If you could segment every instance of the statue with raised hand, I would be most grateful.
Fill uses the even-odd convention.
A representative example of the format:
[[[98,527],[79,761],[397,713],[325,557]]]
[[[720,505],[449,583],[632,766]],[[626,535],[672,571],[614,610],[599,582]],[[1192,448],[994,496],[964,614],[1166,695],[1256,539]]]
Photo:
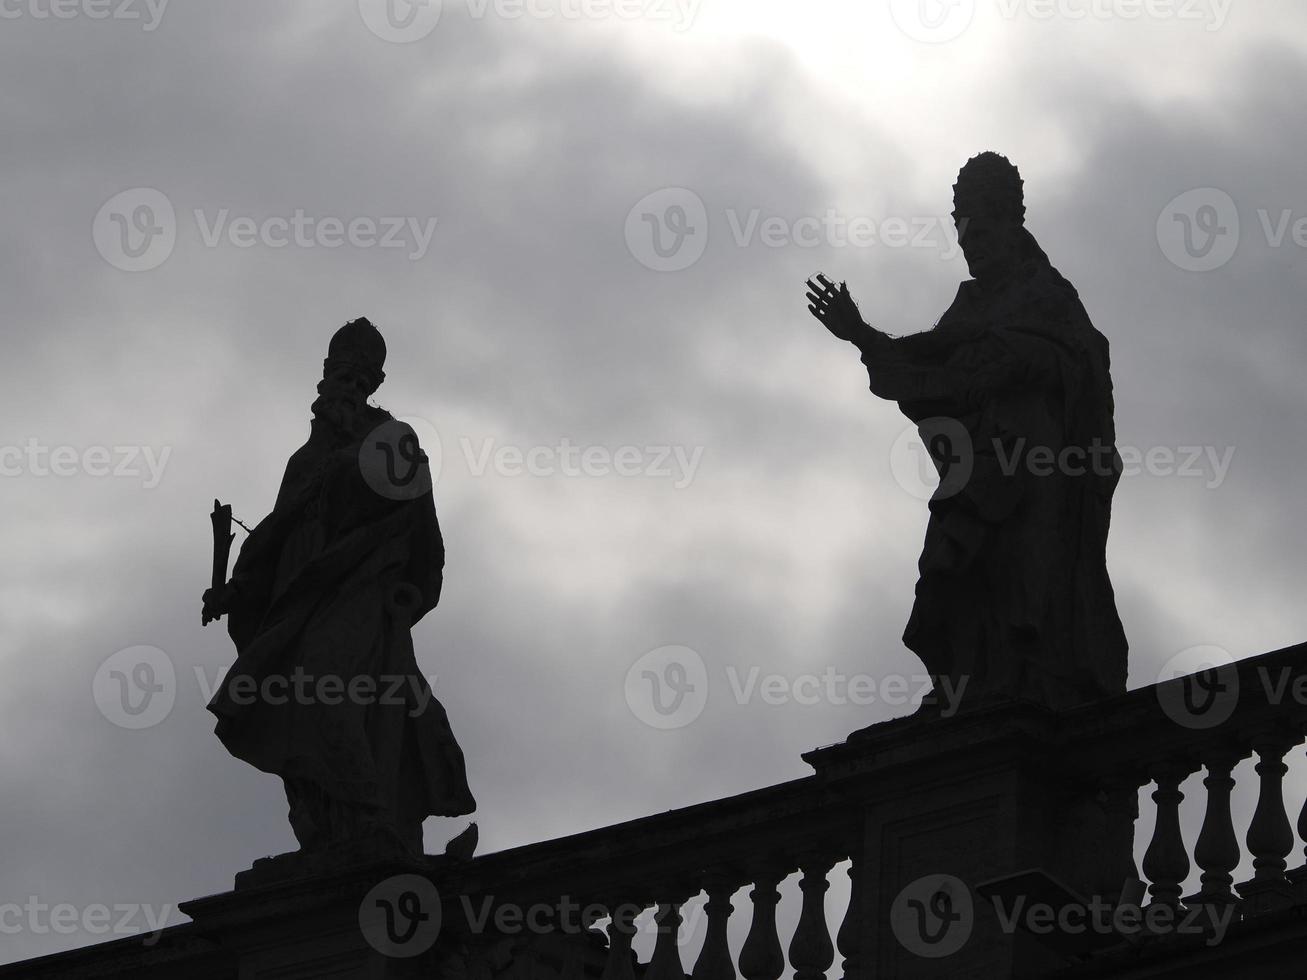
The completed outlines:
[[[972,707],[1002,700],[1026,700],[1058,708],[1125,691],[1127,647],[1105,562],[1112,496],[1122,471],[1115,440],[1108,342],[1093,326],[1074,287],[1056,270],[1024,224],[1023,182],[1015,166],[992,151],[967,161],[954,188],[954,221],[971,277],[932,330],[895,338],[867,324],[846,286],[819,274],[807,283],[809,311],[836,337],[858,347],[875,395],[894,401],[916,425],[941,479],[932,499],[914,606],[903,641],[922,659],[936,684],[927,708]]]

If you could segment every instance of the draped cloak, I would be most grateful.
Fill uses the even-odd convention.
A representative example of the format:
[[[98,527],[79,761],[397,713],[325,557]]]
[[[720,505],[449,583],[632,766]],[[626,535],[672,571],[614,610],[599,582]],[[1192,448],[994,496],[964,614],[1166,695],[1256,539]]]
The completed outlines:
[[[330,800],[374,812],[382,822],[399,827],[410,844],[420,847],[421,820],[430,815],[453,816],[471,813],[476,806],[466,780],[464,760],[442,705],[435,699],[415,660],[409,627],[437,605],[443,580],[444,548],[430,489],[415,499],[393,500],[369,487],[359,469],[361,435],[335,441],[316,419],[308,442],[290,457],[273,512],[252,531],[241,549],[231,578],[237,590],[228,626],[239,656],[208,707],[218,718],[216,733],[231,754],[266,772],[315,787]],[[375,697],[339,699],[251,697],[240,685],[293,677],[298,669],[307,677],[373,678]],[[382,410],[366,406],[360,432],[366,433],[392,417]]]
[[[863,347],[872,392],[895,402],[919,428],[942,479],[932,500],[914,605],[903,639],[936,678],[966,679],[964,704],[1001,698],[1027,699],[1058,708],[1125,691],[1127,646],[1105,562],[1111,500],[1122,470],[1115,442],[1108,342],[1093,326],[1073,286],[1057,272],[1032,237],[1023,228],[1019,266],[1000,283],[962,282],[955,300],[933,330],[897,339],[875,332]],[[936,439],[942,420],[970,444],[961,448]],[[969,466],[960,482],[949,466]]]

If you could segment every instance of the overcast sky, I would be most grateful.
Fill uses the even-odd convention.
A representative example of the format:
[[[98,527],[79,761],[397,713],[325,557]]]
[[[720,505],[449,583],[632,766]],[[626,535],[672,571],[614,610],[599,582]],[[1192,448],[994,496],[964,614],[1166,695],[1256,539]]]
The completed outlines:
[[[1200,644],[1245,657],[1303,640],[1301,484],[1307,469],[1306,331],[1307,195],[1304,191],[1307,8],[1297,0],[960,0],[951,4],[846,0],[449,0],[426,7],[359,0],[126,0],[0,0],[0,282],[5,300],[0,684],[0,902],[167,904],[224,890],[257,857],[294,848],[280,782],[228,757],[213,735],[206,693],[235,655],[223,628],[198,624],[210,563],[209,509],[218,495],[251,525],[270,509],[287,455],[302,442],[328,336],[349,317],[370,316],[391,350],[377,404],[412,421],[441,465],[436,500],[448,550],[444,598],[417,632],[418,651],[466,753],[484,852],[561,835],[803,776],[802,752],[912,708],[856,701],[838,678],[919,677],[923,668],[902,646],[926,516],[897,407],[872,397],[855,351],[834,341],[805,311],[803,280],[817,270],[848,281],[868,320],[897,335],[931,327],[966,274],[945,220],[958,167],[981,149],[1004,151],[1023,171],[1030,226],[1112,345],[1119,443],[1145,457],[1117,492],[1108,560],[1131,647],[1131,686],[1151,684],[1174,656]],[[626,685],[633,664],[668,645],[690,647],[708,679],[700,714],[666,730]],[[160,650],[176,676],[167,713],[142,729],[123,728],[102,696],[108,657],[142,645]],[[97,937],[29,928],[0,938],[0,962],[85,944]],[[436,852],[466,821],[431,821],[426,846]]]

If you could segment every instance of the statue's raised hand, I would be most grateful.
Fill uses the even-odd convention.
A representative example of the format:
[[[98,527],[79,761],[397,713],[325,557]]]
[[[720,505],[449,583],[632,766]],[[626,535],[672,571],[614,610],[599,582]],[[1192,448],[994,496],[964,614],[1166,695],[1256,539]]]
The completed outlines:
[[[807,280],[809,310],[834,336],[842,340],[856,343],[870,331],[849,292],[846,283],[835,284],[819,272],[814,279]]]

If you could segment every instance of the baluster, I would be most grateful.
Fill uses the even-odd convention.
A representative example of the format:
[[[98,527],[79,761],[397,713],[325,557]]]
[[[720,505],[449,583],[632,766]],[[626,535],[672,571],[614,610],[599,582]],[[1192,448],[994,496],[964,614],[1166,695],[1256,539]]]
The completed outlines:
[[[705,939],[692,973],[692,980],[736,980],[736,973],[728,942],[728,923],[733,910],[731,899],[736,887],[734,882],[722,876],[710,876],[704,884],[709,899],[706,906],[707,922]]]
[[[867,972],[864,963],[863,937],[866,923],[863,914],[865,887],[865,877],[864,860],[856,852],[848,870],[850,881],[850,898],[846,913],[837,934],[837,946],[843,958],[842,972],[844,980],[864,980]]]
[[[1233,881],[1232,872],[1239,864],[1240,850],[1231,815],[1231,792],[1235,784],[1230,772],[1239,759],[1232,752],[1211,756],[1206,763],[1207,775],[1202,782],[1208,793],[1201,832],[1195,845],[1194,860],[1202,870],[1200,892],[1190,900],[1197,905],[1226,906],[1235,900],[1231,888]]]
[[[1255,767],[1260,783],[1258,800],[1246,840],[1249,850],[1254,856],[1254,882],[1281,880],[1287,864],[1285,859],[1293,845],[1293,834],[1287,817],[1283,800],[1282,781],[1288,767],[1282,760],[1289,747],[1281,741],[1265,740],[1254,746],[1259,758]]]
[[[1181,884],[1189,873],[1190,863],[1181,832],[1179,820],[1179,806],[1184,797],[1178,786],[1191,770],[1174,764],[1156,775],[1157,787],[1151,796],[1157,807],[1154,832],[1144,857],[1143,870],[1150,882],[1149,893],[1153,902],[1172,907],[1180,906]]]
[[[750,929],[740,955],[739,964],[740,972],[746,980],[778,980],[785,968],[785,961],[776,926],[776,907],[779,900],[778,884],[785,876],[785,872],[772,868],[764,871],[756,879],[750,897],[753,904],[753,912]]]
[[[1296,827],[1299,839],[1304,842],[1304,850],[1305,864],[1287,874],[1295,886],[1299,903],[1307,893],[1307,801],[1305,801],[1296,822]]]
[[[1133,896],[1142,900],[1144,884],[1140,879],[1140,872],[1135,860],[1135,848],[1136,822],[1139,816],[1138,795],[1140,787],[1151,780],[1141,775],[1137,777],[1122,775],[1107,780],[1101,785],[1103,811],[1107,824],[1106,846],[1109,852],[1106,856],[1110,864],[1103,880],[1103,885],[1114,904],[1130,903]]]
[[[642,905],[620,902],[612,906],[610,922],[608,926],[609,950],[601,980],[634,980],[632,941],[636,932],[634,921],[642,909]]]
[[[1307,869],[1307,801],[1306,799],[1298,817],[1296,827],[1298,834],[1300,840],[1304,841],[1304,856],[1305,862],[1302,868]]]
[[[825,915],[824,896],[829,886],[827,877],[834,861],[812,855],[800,865],[803,873],[800,883],[802,906],[799,920],[788,950],[790,963],[795,968],[794,980],[826,980],[826,971],[834,961],[834,951]]]
[[[657,936],[654,950],[645,975],[645,980],[685,980],[685,974],[679,951],[679,930],[682,920],[679,902],[660,903],[656,916],[657,926]]]
[[[1289,893],[1289,885],[1285,874],[1287,854],[1292,850],[1294,839],[1284,804],[1282,782],[1288,767],[1282,759],[1293,743],[1286,738],[1273,736],[1261,737],[1252,745],[1259,758],[1255,768],[1259,778],[1259,797],[1246,839],[1247,846],[1253,856],[1254,877],[1237,888],[1244,901],[1244,911],[1255,913],[1278,906]]]

